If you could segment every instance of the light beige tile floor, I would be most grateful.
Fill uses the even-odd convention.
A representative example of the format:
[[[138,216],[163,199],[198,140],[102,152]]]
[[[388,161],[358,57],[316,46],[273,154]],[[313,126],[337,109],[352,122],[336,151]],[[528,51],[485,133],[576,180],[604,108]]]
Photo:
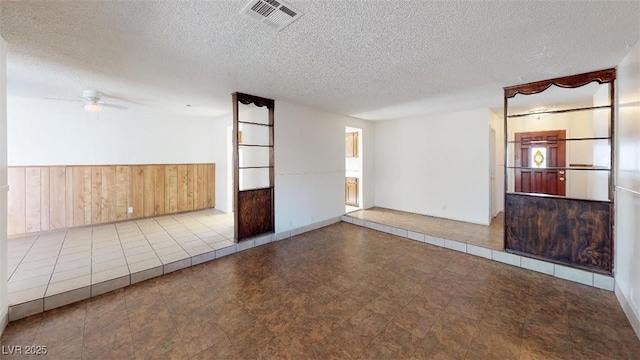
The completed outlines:
[[[501,213],[492,220],[490,226],[476,224],[440,218],[383,208],[377,207],[348,213],[347,216],[359,219],[378,223],[384,225],[416,232],[440,238],[452,240],[496,250],[503,250],[503,213]]]
[[[8,239],[9,306],[15,305],[120,278],[132,274],[166,265],[233,245],[233,215],[223,213],[213,208],[196,212],[73,229],[46,233],[38,235]]]

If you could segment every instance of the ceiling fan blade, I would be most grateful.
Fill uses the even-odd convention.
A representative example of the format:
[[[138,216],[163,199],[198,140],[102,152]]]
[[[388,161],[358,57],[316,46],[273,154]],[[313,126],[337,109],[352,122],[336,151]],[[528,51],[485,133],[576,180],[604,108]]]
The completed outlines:
[[[47,100],[63,101],[68,102],[83,102],[83,100],[75,99],[69,99],[51,98],[44,98]]]
[[[99,103],[100,106],[108,107],[118,109],[124,110],[129,109],[125,106],[115,104],[107,103]]]

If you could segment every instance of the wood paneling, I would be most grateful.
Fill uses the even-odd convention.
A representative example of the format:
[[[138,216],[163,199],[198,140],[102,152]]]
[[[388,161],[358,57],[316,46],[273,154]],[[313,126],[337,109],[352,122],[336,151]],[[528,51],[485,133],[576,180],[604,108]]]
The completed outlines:
[[[73,224],[77,226],[85,224],[85,180],[84,176],[85,170],[83,167],[72,167],[73,177]]]
[[[211,184],[215,184],[215,164],[205,164],[204,166],[205,176],[207,176],[202,178],[205,183],[206,200],[205,207],[215,207],[215,186],[211,186]]]
[[[8,199],[8,233],[24,233],[26,229],[26,210],[25,201],[26,197],[25,186],[25,168],[8,168],[8,182],[9,186]]]
[[[155,195],[156,191],[155,186],[156,171],[154,166],[150,165],[151,166],[145,166],[143,170],[143,211],[145,217],[154,216],[155,214]]]
[[[41,181],[40,188],[41,192],[40,196],[41,204],[41,230],[45,231],[50,229],[50,211],[49,213],[50,205],[50,168],[41,168],[40,172],[41,174]]]
[[[116,214],[116,220],[127,220],[127,213],[129,193],[129,177],[131,166],[116,166],[116,179],[115,192]]]
[[[165,200],[165,166],[160,165],[155,167],[155,188],[154,199],[155,215],[161,215],[166,213]],[[203,207],[195,207],[198,208],[205,208]]]
[[[612,269],[612,262],[611,253],[612,247],[611,226],[611,203],[602,201],[578,200],[550,196],[546,197],[514,194],[507,194],[505,217],[505,236],[506,248],[511,251],[588,269],[610,273]]]
[[[65,167],[50,167],[50,174],[49,194],[50,204],[49,211],[50,229],[60,229],[66,227],[66,171]]]
[[[274,231],[272,211],[272,204],[273,188],[249,190],[239,192],[238,206],[238,210],[243,216],[239,217],[239,221],[237,231],[239,240],[265,233]]]
[[[124,165],[102,166],[9,167],[8,222],[8,234],[13,235],[139,218],[214,207],[215,203],[215,164],[190,164],[186,165]],[[133,207],[133,213],[128,213],[128,207]]]
[[[178,165],[167,165],[165,170],[166,174],[165,187],[165,213],[173,213],[178,212]]]
[[[41,168],[25,168],[25,189],[29,189],[29,193],[25,193],[25,210],[26,214],[25,223],[26,228],[24,232],[36,232],[41,231]]]

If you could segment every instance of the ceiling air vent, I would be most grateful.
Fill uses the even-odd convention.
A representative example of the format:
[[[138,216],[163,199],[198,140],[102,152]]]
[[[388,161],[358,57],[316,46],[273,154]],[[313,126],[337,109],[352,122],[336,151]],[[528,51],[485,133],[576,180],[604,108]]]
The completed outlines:
[[[247,14],[260,21],[269,25],[278,31],[280,31],[303,15],[303,14],[291,6],[280,1],[274,0],[253,0],[240,12]]]

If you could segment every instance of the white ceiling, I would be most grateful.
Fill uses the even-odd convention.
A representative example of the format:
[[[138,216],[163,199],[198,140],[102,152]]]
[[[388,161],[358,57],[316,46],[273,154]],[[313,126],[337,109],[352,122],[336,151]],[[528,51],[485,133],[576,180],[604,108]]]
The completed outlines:
[[[389,119],[419,114],[479,107],[501,107],[502,87],[616,66],[640,37],[640,1],[549,1],[309,1],[289,0],[290,4],[305,13],[303,17],[279,33],[239,12],[248,1],[4,1],[0,3],[0,32],[8,44],[8,93],[15,96],[73,98],[86,89],[94,89],[146,105],[211,116],[231,112],[231,92],[238,91],[301,104],[337,113],[371,119]]]

